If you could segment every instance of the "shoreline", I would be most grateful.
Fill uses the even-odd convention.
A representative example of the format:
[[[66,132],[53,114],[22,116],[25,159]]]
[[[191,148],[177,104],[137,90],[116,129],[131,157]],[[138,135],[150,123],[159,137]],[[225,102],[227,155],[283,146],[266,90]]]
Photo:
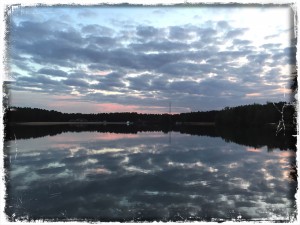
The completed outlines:
[[[21,122],[17,123],[13,123],[9,125],[26,125],[30,126],[47,125],[127,125],[127,122]]]
[[[17,125],[34,126],[53,125],[132,125],[136,123],[120,122],[18,122],[16,123],[10,123],[10,125]],[[184,126],[188,125],[193,126],[215,126],[215,123],[213,122],[178,122],[174,125],[179,126]],[[138,125],[140,124],[138,123],[137,123]]]
[[[215,123],[213,122],[176,122],[176,125],[180,125],[178,126],[183,125],[184,127],[184,125],[199,126],[215,126]]]

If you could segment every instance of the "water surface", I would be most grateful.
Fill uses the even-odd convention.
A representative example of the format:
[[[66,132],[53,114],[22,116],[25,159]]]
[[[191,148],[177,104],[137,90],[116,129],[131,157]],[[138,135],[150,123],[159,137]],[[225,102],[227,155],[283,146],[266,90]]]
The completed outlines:
[[[257,148],[226,142],[222,138],[184,134],[177,132],[164,133],[160,132],[116,133],[88,132],[67,132],[55,135],[29,139],[18,139],[5,142],[7,177],[7,189],[6,212],[10,219],[84,220],[111,221],[135,221],[222,220],[240,219],[251,220],[279,220],[290,221],[295,215],[295,201],[294,196],[297,185],[291,164],[295,161],[295,152],[290,150],[269,149],[265,146]]]

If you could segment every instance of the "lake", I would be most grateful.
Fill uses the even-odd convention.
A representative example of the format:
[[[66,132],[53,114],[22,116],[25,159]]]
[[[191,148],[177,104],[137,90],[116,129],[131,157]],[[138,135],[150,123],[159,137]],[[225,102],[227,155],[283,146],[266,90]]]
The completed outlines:
[[[175,131],[121,132],[87,131],[78,129],[72,132],[46,133],[40,137],[35,136],[11,139],[4,142],[7,196],[5,212],[12,221],[37,219],[54,220],[127,221],[203,221],[244,220],[291,221],[296,215],[296,202],[294,196],[297,185],[293,164],[295,163],[295,150],[264,146],[256,146],[238,144],[215,135],[196,135]]]

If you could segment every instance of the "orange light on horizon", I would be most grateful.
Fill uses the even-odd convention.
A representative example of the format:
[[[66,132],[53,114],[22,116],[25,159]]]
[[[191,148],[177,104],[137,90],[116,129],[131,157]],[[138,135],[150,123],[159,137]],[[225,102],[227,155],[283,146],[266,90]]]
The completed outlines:
[[[260,152],[263,150],[260,148],[256,148],[246,147],[246,151],[251,152]]]
[[[99,70],[94,72],[91,74],[96,75],[105,76],[113,72],[111,70],[109,71],[101,71]]]
[[[263,95],[260,93],[250,93],[245,95],[247,97],[259,97]]]
[[[279,88],[278,88],[274,90],[274,92],[286,94],[291,94],[292,92],[293,91],[289,88],[283,87]]]

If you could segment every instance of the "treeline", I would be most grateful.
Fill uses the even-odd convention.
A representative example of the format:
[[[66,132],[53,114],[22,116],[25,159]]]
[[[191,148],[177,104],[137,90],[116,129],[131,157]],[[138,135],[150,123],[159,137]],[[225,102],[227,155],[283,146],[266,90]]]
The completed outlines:
[[[181,123],[188,122],[207,122],[212,123],[210,122],[215,122],[216,117],[219,112],[220,111],[213,110],[212,111],[196,112],[183,113],[174,115],[172,115],[172,121],[179,122],[183,122]]]
[[[129,121],[136,124],[149,124],[172,125],[195,122],[207,122],[214,123],[218,126],[243,127],[261,127],[270,124],[282,124],[282,121],[288,128],[296,124],[295,109],[294,105],[284,102],[280,102],[278,103],[268,103],[263,105],[259,104],[246,105],[234,107],[227,107],[222,110],[217,111],[217,110],[202,112],[195,112],[176,114],[142,114],[134,112],[114,113],[83,114],[81,113],[63,113],[52,110],[51,111],[42,109],[32,108],[11,107],[5,110],[4,117],[5,123],[34,122],[69,122],[74,121],[101,122],[105,121],[110,122],[124,122]]]
[[[62,113],[57,111],[51,110],[51,111],[43,109],[24,107],[25,108],[17,107],[11,107],[6,110],[4,117],[5,121],[10,123],[27,122],[86,122],[84,121],[93,122],[101,122],[105,121],[110,122],[124,122],[128,121],[133,122],[143,121],[159,123],[169,122],[170,115],[166,114],[141,114],[134,112],[109,113],[100,113],[96,114],[92,113],[88,114],[76,113]]]
[[[215,123],[219,126],[242,127],[259,127],[263,126],[267,124],[274,124],[274,125],[278,124],[282,126],[285,125],[289,127],[296,125],[296,113],[294,104],[283,102],[277,103],[268,103],[263,105],[257,104],[233,107],[231,108],[227,107],[217,113],[215,119]]]

